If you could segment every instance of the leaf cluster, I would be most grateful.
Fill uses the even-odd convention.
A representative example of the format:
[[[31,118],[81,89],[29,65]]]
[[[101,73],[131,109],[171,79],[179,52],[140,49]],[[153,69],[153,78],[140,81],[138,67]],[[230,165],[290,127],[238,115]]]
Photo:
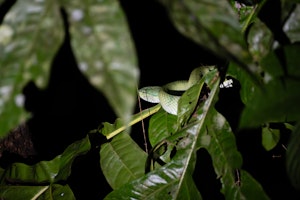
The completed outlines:
[[[197,159],[196,153],[200,149],[205,149],[211,157],[214,170],[221,185],[221,192],[226,199],[269,199],[261,184],[242,168],[244,158],[237,149],[235,135],[227,120],[215,107],[224,77],[236,79],[241,84],[240,97],[245,107],[239,119],[239,130],[256,127],[262,128],[262,139],[261,143],[268,152],[278,145],[282,132],[278,125],[291,132],[291,136],[286,153],[286,170],[290,180],[295,188],[300,189],[299,136],[299,125],[300,75],[298,54],[299,50],[299,26],[300,8],[299,1],[270,0],[254,1],[229,1],[187,0],[183,1],[159,0],[167,11],[170,19],[180,33],[228,61],[223,71],[218,66],[182,95],[179,101],[177,116],[171,115],[155,106],[132,116],[133,109],[136,103],[136,88],[139,79],[134,50],[123,12],[117,1],[31,1],[23,0],[16,3],[6,15],[0,27],[0,134],[3,138],[9,130],[28,116],[23,108],[21,91],[27,81],[34,80],[41,88],[46,85],[49,74],[49,66],[63,38],[63,24],[59,13],[60,7],[66,8],[69,18],[72,45],[81,71],[94,86],[105,95],[119,118],[113,125],[105,121],[102,127],[91,132],[104,135],[108,139],[99,150],[101,170],[113,190],[105,199],[203,199],[192,177]],[[21,198],[20,193],[27,199],[55,199],[59,197],[70,199],[75,198],[68,184],[64,184],[71,172],[71,166],[74,158],[91,150],[89,136],[70,145],[62,154],[49,161],[43,161],[31,166],[20,163],[15,163],[5,169],[1,169],[0,198],[9,199]],[[149,153],[141,149],[130,136],[130,126],[151,115],[147,133],[152,149]],[[281,11],[274,26],[264,16],[272,3]]]

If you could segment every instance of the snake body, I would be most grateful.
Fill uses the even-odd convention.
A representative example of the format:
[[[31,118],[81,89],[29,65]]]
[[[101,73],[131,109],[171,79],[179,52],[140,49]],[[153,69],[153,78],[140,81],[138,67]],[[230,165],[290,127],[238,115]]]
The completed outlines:
[[[141,98],[146,101],[152,103],[160,103],[163,109],[167,112],[174,115],[177,115],[178,106],[178,102],[182,94],[191,87],[195,84],[206,74],[215,66],[202,66],[197,68],[196,68],[192,71],[188,80],[181,80],[172,82],[165,85],[161,87],[159,86],[150,86],[141,88],[138,92],[140,97]]]

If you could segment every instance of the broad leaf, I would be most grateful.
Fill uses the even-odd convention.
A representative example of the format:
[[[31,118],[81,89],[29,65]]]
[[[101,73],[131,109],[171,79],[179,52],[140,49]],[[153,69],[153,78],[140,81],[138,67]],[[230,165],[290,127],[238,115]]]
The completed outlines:
[[[52,160],[48,161],[41,161],[34,165],[27,165],[23,163],[15,163],[8,167],[1,178],[3,179],[1,181],[3,185],[6,179],[13,183],[40,184],[50,183],[54,183],[60,181],[65,181],[69,176],[71,172],[71,168],[73,161],[76,157],[85,153],[90,149],[90,143],[88,137],[72,144],[60,155],[59,155]]]
[[[251,104],[253,99],[255,98],[255,92],[261,90],[256,85],[251,79],[251,78],[246,72],[242,70],[234,63],[230,63],[226,74],[238,80],[241,86],[240,92],[240,96],[243,103],[247,105],[247,104]]]
[[[53,185],[39,186],[0,186],[0,198],[9,200],[11,199],[15,200],[34,199],[42,199],[53,200],[57,199],[68,200],[75,200],[75,196],[73,195],[72,191],[68,185],[64,185],[54,184]]]
[[[113,189],[116,189],[129,182],[143,176],[147,154],[139,148],[137,144],[133,141],[129,135],[125,133],[122,133],[115,137],[114,137],[112,141],[104,144],[101,146],[100,155],[100,160],[101,168],[108,182]]]
[[[287,147],[286,159],[286,163],[287,173],[290,180],[293,186],[299,190],[300,188],[300,161],[299,157],[300,153],[300,123],[298,123],[295,127]]]
[[[175,133],[178,127],[177,126],[177,117],[174,115],[169,114],[165,111],[162,108],[161,110],[152,116],[149,122],[149,126],[148,130],[149,140],[151,145],[154,146],[161,141],[171,135]]]
[[[266,82],[264,91],[255,90],[253,94],[254,98],[252,98],[251,103],[248,104],[242,114],[240,125],[240,127],[249,127],[258,126],[265,123],[272,122],[286,122],[298,120],[300,108],[299,104],[295,103],[300,101],[300,95],[299,91],[300,83],[300,63],[298,58],[298,54],[300,47],[297,43],[293,45],[290,45],[272,52],[263,59],[261,63],[262,68],[266,71],[268,77],[263,79]]]
[[[256,84],[258,84],[258,80],[251,74],[256,69],[244,39],[241,26],[239,22],[238,15],[227,0],[214,1],[202,0],[198,1],[188,0],[182,1],[160,0],[170,13],[170,16],[178,30],[202,46],[211,50],[221,56],[237,64],[237,66],[246,71]]]
[[[74,52],[78,61],[80,70],[86,75],[90,82],[104,94],[110,102],[111,106],[119,117],[124,118],[127,122],[133,111],[136,101],[136,91],[139,75],[138,69],[136,67],[136,57],[125,16],[120,6],[118,1],[114,0],[98,1],[94,0],[86,2],[86,1],[75,0],[73,1],[63,1],[70,16],[70,29],[72,36],[72,44]]]
[[[195,153],[197,149],[197,138],[199,137],[200,129],[203,128],[203,123],[207,114],[207,110],[212,106],[212,101],[216,94],[217,89],[219,86],[219,80],[215,73],[211,78],[215,81],[211,88],[211,92],[209,97],[204,105],[204,112],[195,118],[193,122],[187,125],[182,129],[170,136],[164,139],[170,143],[176,144],[176,153],[170,162],[159,168],[153,171],[148,173],[144,176],[125,185],[109,194],[105,199],[125,199],[124,194],[133,198],[140,199],[180,199],[184,196],[191,199],[201,199],[201,196],[195,185],[191,178],[194,169],[196,157]],[[189,196],[186,194],[192,194],[195,196]],[[198,85],[199,88],[203,86]],[[193,94],[196,96],[200,94]],[[190,186],[188,188],[186,184]]]
[[[24,0],[17,1],[5,17],[3,23],[0,27],[0,88],[0,138],[4,136],[11,129],[21,122],[25,120],[27,115],[22,107],[24,99],[22,95],[22,90],[25,84],[30,80],[34,80],[39,86],[43,86],[47,83],[50,65],[53,57],[62,41],[63,35],[63,30],[61,20],[61,16],[59,12],[59,4],[55,1],[37,1]]]
[[[253,25],[250,28],[248,32],[247,38],[249,51],[252,55],[254,61],[258,62],[267,55],[272,48],[273,42],[274,42],[273,37],[271,32],[264,23],[257,19]]]
[[[261,185],[247,172],[243,170],[240,170],[239,179],[237,183],[236,184],[240,185],[240,193],[245,195],[239,197],[241,198],[234,198],[237,199],[253,199],[268,200],[269,198],[265,193]]]
[[[300,28],[300,4],[297,4],[296,8],[291,12],[289,17],[286,21],[283,27],[284,32],[285,31],[291,42],[295,42],[300,41],[300,34],[299,36]],[[300,1],[297,2],[300,3]]]
[[[194,153],[195,142],[194,138],[197,134],[199,124],[197,123],[186,128],[182,130],[180,134],[189,135],[184,139],[182,140],[180,144],[178,144],[177,152],[173,160],[157,170],[153,171],[138,179],[137,179],[130,183],[125,185],[109,194],[105,199],[125,199],[129,196],[136,199],[179,199],[178,197],[188,193],[196,196],[191,199],[200,199],[200,195],[195,186],[187,187],[186,186],[187,183],[183,180],[188,180],[192,173],[189,169],[194,167],[192,166],[188,167]],[[193,185],[193,182],[189,182],[188,185]]]

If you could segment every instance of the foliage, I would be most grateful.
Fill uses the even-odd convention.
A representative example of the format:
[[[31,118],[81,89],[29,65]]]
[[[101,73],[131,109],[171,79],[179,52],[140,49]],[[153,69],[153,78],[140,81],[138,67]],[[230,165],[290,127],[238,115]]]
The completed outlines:
[[[92,132],[106,136],[109,140],[101,146],[99,163],[106,178],[113,190],[105,199],[164,199],[203,199],[192,177],[197,159],[196,152],[202,148],[206,149],[211,157],[215,173],[222,184],[221,191],[226,199],[269,199],[258,181],[242,168],[243,159],[241,153],[237,150],[235,135],[225,117],[214,108],[220,92],[219,86],[225,76],[237,79],[241,86],[240,97],[245,106],[240,119],[239,129],[258,127],[262,128],[262,144],[268,152],[276,146],[282,133],[271,124],[281,124],[293,131],[287,151],[287,169],[292,184],[299,189],[300,160],[297,156],[299,152],[299,118],[300,84],[300,63],[297,58],[299,50],[299,24],[300,8],[299,1],[280,1],[281,15],[281,31],[291,42],[284,43],[278,40],[275,30],[259,17],[269,0],[255,1],[246,1],[247,5],[225,0],[213,1],[202,0],[196,1],[191,0],[181,1],[160,0],[159,2],[165,7],[174,25],[182,34],[228,61],[227,70],[213,70],[182,95],[178,107],[178,117],[168,114],[157,106],[145,111],[130,118],[135,104],[138,75],[135,54],[124,15],[117,1],[34,1],[22,1],[17,2],[7,14],[0,28],[0,58],[1,62],[0,89],[0,136],[4,137],[6,133],[29,115],[22,109],[22,98],[21,91],[28,80],[33,80],[41,87],[46,85],[49,74],[49,66],[63,38],[63,28],[59,11],[61,6],[66,8],[69,18],[72,45],[81,71],[93,85],[105,95],[119,118],[113,125],[105,121],[101,129]],[[71,172],[71,165],[75,157],[87,152],[90,148],[90,142],[87,138],[70,145],[64,153],[49,161],[43,161],[31,166],[20,163],[16,163],[1,171],[0,197],[6,199],[19,199],[18,191],[22,190],[28,199],[54,199],[58,196],[73,199],[73,194],[69,186],[60,184],[62,180],[66,180]],[[136,121],[149,116],[147,112],[157,112],[150,118],[148,134],[152,149],[148,154],[138,146],[130,136],[130,119]]]

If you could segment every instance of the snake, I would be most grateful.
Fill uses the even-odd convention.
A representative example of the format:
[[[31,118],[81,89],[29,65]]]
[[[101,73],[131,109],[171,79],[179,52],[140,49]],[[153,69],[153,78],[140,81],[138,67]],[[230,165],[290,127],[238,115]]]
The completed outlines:
[[[203,66],[195,68],[192,72],[191,72],[188,80],[180,80],[168,83],[162,86],[150,86],[144,87],[138,90],[138,94],[140,98],[148,102],[153,103],[159,103],[164,110],[168,113],[172,114],[173,115],[177,115],[178,106],[178,102],[181,96],[184,92],[190,88],[199,81],[200,81],[202,77],[210,71],[216,67],[214,66]]]

